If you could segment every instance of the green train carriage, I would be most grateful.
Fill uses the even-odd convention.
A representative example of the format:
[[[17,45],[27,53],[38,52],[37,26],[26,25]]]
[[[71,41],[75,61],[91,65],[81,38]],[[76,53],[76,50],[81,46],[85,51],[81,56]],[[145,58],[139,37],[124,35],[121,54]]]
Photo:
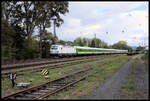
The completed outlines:
[[[85,55],[90,54],[88,55],[93,54],[125,54],[129,51],[125,50],[111,49],[100,48],[96,48],[86,47],[75,46],[76,50],[76,54],[79,55]]]

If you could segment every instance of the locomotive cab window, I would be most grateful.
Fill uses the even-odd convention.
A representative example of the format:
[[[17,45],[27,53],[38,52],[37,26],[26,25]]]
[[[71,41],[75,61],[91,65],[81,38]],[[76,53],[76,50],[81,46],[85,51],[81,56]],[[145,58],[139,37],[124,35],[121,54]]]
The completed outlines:
[[[51,49],[53,50],[57,50],[59,48],[56,46],[52,46]]]

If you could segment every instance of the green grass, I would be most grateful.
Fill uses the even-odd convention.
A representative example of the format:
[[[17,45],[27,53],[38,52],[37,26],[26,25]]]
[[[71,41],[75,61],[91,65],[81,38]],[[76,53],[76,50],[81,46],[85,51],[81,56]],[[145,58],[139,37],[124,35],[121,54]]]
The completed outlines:
[[[131,65],[131,71],[129,75],[131,77],[123,84],[121,92],[121,98],[124,99],[135,99],[136,93],[136,88],[134,82],[137,76],[138,76],[138,72],[135,72],[135,71],[137,68],[140,62],[139,58],[136,58],[132,64]]]
[[[122,87],[121,92],[121,99],[135,99],[136,94],[136,90],[134,82],[135,80],[135,75],[133,74],[131,78],[130,76],[130,80],[129,78]]]
[[[50,79],[53,79],[58,78],[64,75],[65,75],[64,72],[71,69],[76,68],[78,68],[84,65],[85,64],[87,63],[83,63],[79,64],[70,66],[66,66],[61,68],[55,69],[49,69],[49,74],[48,76],[47,74],[48,78],[45,78],[41,73],[41,72],[30,73],[28,72],[23,75],[25,76],[19,76],[18,78],[18,75],[15,81],[17,83],[23,82],[27,82],[32,81],[31,85],[28,87],[31,87],[45,82]],[[18,90],[22,90],[26,88],[19,88],[17,87],[11,88],[11,80],[7,78],[5,79],[1,79],[2,84],[1,88],[2,86],[2,95],[8,94],[14,92]],[[99,59],[97,60],[102,60],[105,59],[104,60],[107,58],[103,58],[103,59]],[[87,62],[92,64],[94,62]]]
[[[136,87],[135,89],[134,80],[136,78],[133,77],[131,78],[127,81],[126,82],[122,87],[121,93],[124,93],[125,95],[121,97],[127,99],[132,99],[135,95],[136,92],[135,91]]]
[[[48,65],[36,66],[24,68],[20,68],[8,70],[2,71],[2,73],[13,72],[17,72],[23,70],[27,70],[32,68],[33,69],[37,69],[41,67],[42,67],[46,66],[45,67],[49,66],[50,67],[56,65],[54,64],[46,64]],[[63,63],[56,63],[60,65]],[[69,63],[67,62],[62,62],[65,63]]]
[[[110,77],[126,63],[131,57],[132,56],[117,56],[119,57],[108,58],[104,60],[109,60],[110,62],[110,60],[112,61],[108,64],[106,64],[102,66],[99,64],[96,63],[98,62],[93,62],[92,65],[93,65],[93,69],[88,72],[93,73],[93,75],[89,77],[84,80],[79,82],[80,83],[75,84],[73,88],[72,89],[64,90],[59,93],[55,95],[51,96],[48,98],[46,99],[75,99],[86,98],[88,99],[90,94],[92,94],[90,93],[99,86],[99,82],[101,83],[106,79]],[[115,62],[118,61],[120,62]]]
[[[139,58],[136,58],[132,64],[131,65],[132,68],[136,68],[139,64],[140,62]]]
[[[146,53],[142,56],[142,58],[144,61],[147,66],[149,62],[148,59],[149,55],[150,54]]]
[[[102,66],[101,67],[100,62],[109,61],[113,61],[117,60],[119,61],[120,59],[124,61],[124,62],[126,62],[125,60],[126,60],[128,59],[132,57],[130,56],[129,56],[121,55],[123,56],[108,57],[101,59],[96,60],[96,61],[89,62],[83,63],[85,62],[78,64],[69,66],[65,66],[61,68],[53,69],[49,69],[49,73],[48,76],[47,74],[48,78],[46,78],[40,73],[42,72],[30,73],[25,73],[25,75],[24,76],[16,77],[18,78],[14,81],[17,83],[24,82],[29,82],[31,80],[32,82],[30,86],[28,87],[30,87],[43,83],[47,82],[47,80],[52,79],[58,78],[65,75],[64,72],[74,68],[78,68],[85,67],[89,65],[93,67],[95,69],[90,70],[90,72],[96,72],[96,71],[100,72],[104,69],[107,68],[111,68],[109,67],[109,64],[108,64],[104,66]],[[94,85],[95,83],[98,87],[98,82],[97,83],[93,81],[99,81],[102,80],[102,82],[105,78],[106,77],[110,75],[112,73],[107,73],[107,72],[111,70],[107,69],[109,70],[105,69],[108,71],[106,72],[106,71],[101,73],[97,73],[94,75],[86,79],[88,80],[89,80],[89,84],[88,84],[90,87],[88,87],[89,90],[87,91],[92,91],[93,89],[93,87],[91,86],[89,85]],[[2,89],[1,88],[2,92],[2,96],[6,94],[13,93],[11,92],[16,92],[18,90],[22,90],[26,88],[19,88],[17,87],[11,88],[11,81],[9,79],[0,80],[2,81],[2,87],[1,85]],[[85,85],[84,81],[83,81],[84,82],[79,82],[79,86],[80,84],[81,83],[81,85]],[[110,67],[112,68],[115,70],[117,67]],[[86,88],[86,89],[88,88],[85,86],[82,89]],[[123,58],[127,58],[124,60]],[[100,78],[96,78],[98,77],[100,76]],[[85,81],[86,83],[87,81],[85,79]],[[77,91],[78,93],[78,88]],[[119,64],[118,66],[120,66]],[[68,96],[67,94],[66,96]],[[119,63],[120,65],[120,62]]]
[[[29,87],[34,86],[34,84],[37,84],[46,82],[47,80],[44,78],[43,77],[40,73],[36,73],[30,74],[32,73],[25,73],[27,74],[24,74],[28,76],[17,77],[15,81],[16,83],[25,82],[29,82],[30,80],[33,81]],[[11,80],[9,79],[6,79],[2,80],[2,95],[5,94],[6,94],[17,91],[18,90],[22,90],[26,88],[20,88],[15,86],[14,88],[11,88]]]

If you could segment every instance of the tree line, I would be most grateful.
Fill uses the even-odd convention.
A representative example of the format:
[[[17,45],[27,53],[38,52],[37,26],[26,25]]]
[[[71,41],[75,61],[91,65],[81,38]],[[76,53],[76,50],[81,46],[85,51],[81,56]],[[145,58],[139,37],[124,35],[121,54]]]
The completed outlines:
[[[49,56],[50,50],[50,46],[55,43],[59,44],[77,46],[97,47],[98,48],[106,48],[127,49],[131,49],[131,47],[127,45],[128,44],[124,41],[120,41],[117,43],[113,45],[109,45],[105,42],[102,40],[98,38],[79,38],[81,37],[76,38],[73,42],[71,41],[67,41],[61,40],[56,36],[55,36],[53,32],[49,32],[45,29],[52,27],[55,23],[56,27],[60,27],[64,22],[64,21],[61,17],[61,15],[64,15],[70,12],[69,11],[68,9],[69,5],[68,1],[58,1],[60,2],[54,1],[43,1],[45,2],[39,1],[2,1],[1,4],[2,9],[1,15],[2,13],[1,22],[1,60],[3,61],[12,60],[16,60],[40,58],[48,58]]]
[[[54,43],[57,39],[56,35],[55,37],[52,32],[47,32],[46,28],[48,28],[52,27],[54,21],[56,26],[56,27],[60,27],[64,22],[62,18],[61,19],[61,15],[64,15],[69,12],[68,8],[70,4],[66,1],[57,2],[57,1],[7,1],[2,1],[1,4],[2,10],[1,15],[2,13],[1,22],[1,29],[2,27],[1,34],[1,42],[2,50],[1,52],[2,60],[7,60],[18,59],[16,60],[22,59],[26,59],[41,58],[48,57],[48,51],[51,44],[55,44]],[[37,29],[38,30],[36,35],[34,35],[35,29]]]
[[[58,43],[65,45],[65,44],[75,46],[80,46],[91,47],[100,48],[104,48],[113,49],[111,48],[116,49],[131,50],[133,49],[128,45],[126,41],[119,41],[116,43],[112,45],[108,45],[107,43],[102,40],[98,38],[83,38],[79,37],[77,38],[72,42],[70,41],[66,42],[62,40],[59,40]]]

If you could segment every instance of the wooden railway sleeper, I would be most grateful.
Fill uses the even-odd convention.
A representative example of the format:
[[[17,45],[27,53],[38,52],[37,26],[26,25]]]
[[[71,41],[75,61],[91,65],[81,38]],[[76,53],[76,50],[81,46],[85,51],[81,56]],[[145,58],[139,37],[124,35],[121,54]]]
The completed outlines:
[[[56,88],[49,88],[51,87],[44,89],[46,90],[54,90]]]
[[[14,99],[19,100],[34,100],[32,98],[22,97],[17,97]]]
[[[31,94],[35,95],[39,95],[38,96],[44,93],[38,92],[34,92]]]
[[[64,83],[57,83],[55,84],[51,85],[53,86],[62,86],[67,84]]]
[[[57,85],[52,85],[51,88],[58,88],[62,86],[59,85],[55,86]]]
[[[25,97],[30,98],[34,98],[39,95],[30,94],[26,94],[26,95],[23,96]]]
[[[50,90],[43,89],[38,91],[39,92],[45,93]]]

